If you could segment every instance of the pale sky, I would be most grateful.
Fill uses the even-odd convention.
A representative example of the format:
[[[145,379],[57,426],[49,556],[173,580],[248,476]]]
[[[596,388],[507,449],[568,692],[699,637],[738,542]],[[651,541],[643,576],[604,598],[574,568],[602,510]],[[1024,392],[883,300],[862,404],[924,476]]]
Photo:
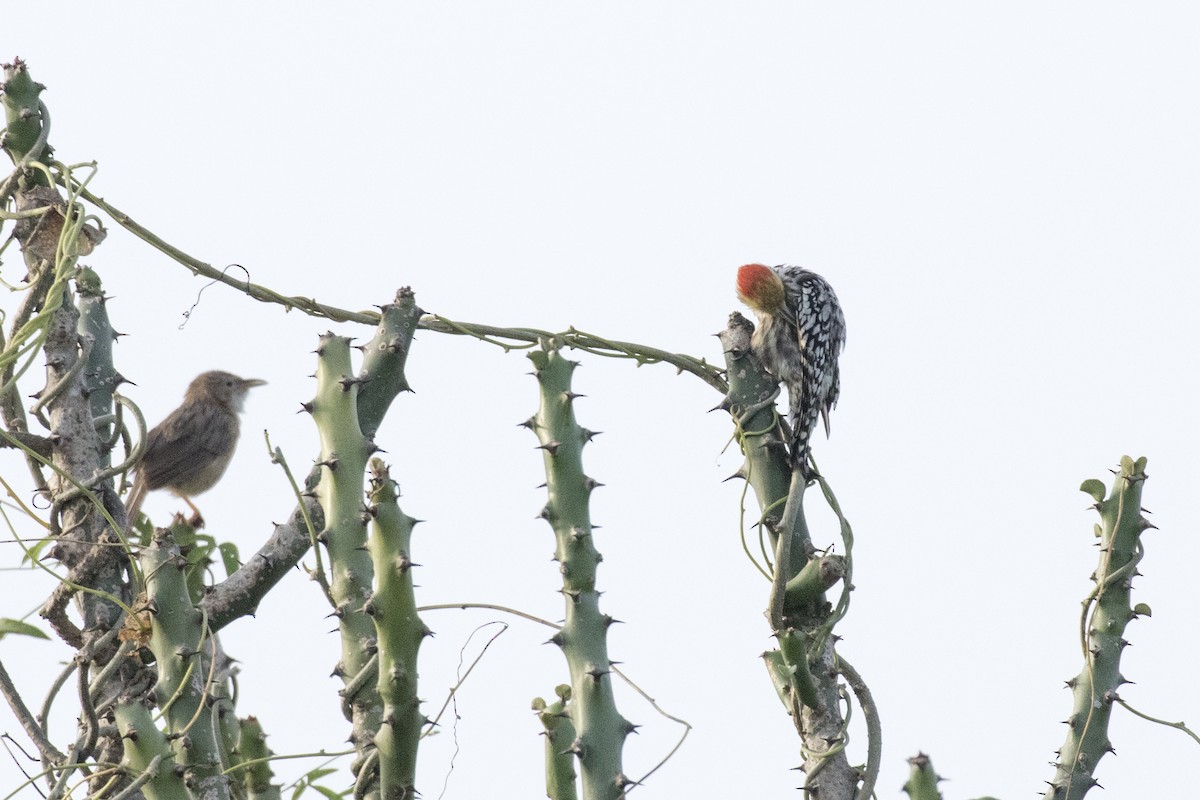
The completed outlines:
[[[1103,478],[1123,454],[1149,457],[1145,504],[1155,514],[1134,596],[1155,612],[1129,627],[1122,696],[1148,714],[1200,724],[1200,699],[1179,689],[1195,664],[1197,430],[1200,232],[1200,10],[1188,3],[642,3],[458,3],[325,5],[208,3],[189,11],[155,4],[9,8],[0,38],[0,61],[22,56],[46,92],[59,159],[100,164],[92,189],[177,246],[217,266],[244,264],[254,282],[348,308],[371,308],[411,284],[422,308],[464,321],[592,332],[721,361],[715,333],[735,308],[735,267],[750,261],[802,263],[833,283],[848,318],[840,403],[814,452],[855,529],[856,589],[839,648],[872,686],[885,726],[880,798],[900,797],[909,755],[931,753],[947,798],[1034,796],[1044,789],[1072,702],[1062,683],[1081,669],[1077,617],[1097,557],[1082,479]],[[580,424],[604,432],[585,452],[586,471],[607,486],[593,496],[604,610],[626,622],[611,632],[610,653],[666,710],[695,726],[685,746],[635,797],[794,797],[799,744],[758,657],[773,645],[763,614],[769,586],[743,556],[738,538],[738,460],[718,393],[690,376],[585,355],[575,377]],[[557,620],[562,616],[551,530],[535,516],[545,501],[537,441],[517,424],[537,408],[527,359],[472,340],[420,333],[408,366],[415,394],[399,399],[380,435],[408,513],[425,520],[414,541],[419,603],[493,602]],[[316,336],[328,329],[365,339],[370,330],[282,312],[215,285],[179,329],[204,283],[112,224],[108,240],[87,261],[105,280],[129,394],[155,423],[174,407],[194,374],[217,367],[270,382],[250,395],[240,450],[226,479],[200,501],[212,533],[251,554],[293,506],[282,474],[268,462],[262,429],[301,471],[317,456],[317,434],[298,404],[312,396]],[[420,671],[426,714],[440,707],[472,629],[495,619],[510,623],[458,696],[458,720],[422,746],[418,788],[429,797],[542,797],[542,741],[528,702],[567,680],[566,664],[543,628],[495,612],[430,612]],[[317,588],[295,572],[248,618],[221,634],[241,664],[239,714],[258,716],[278,754],[340,749],[348,732],[336,696],[338,645]],[[1107,798],[1172,796],[1198,751],[1187,737],[1116,711],[1109,735],[1117,751],[1097,771]],[[624,689],[619,710],[643,728],[625,747],[626,772],[639,777],[671,748],[680,730]],[[35,704],[67,647],[6,637],[0,657]],[[24,616],[51,588],[46,575],[4,571],[1,616]],[[289,783],[319,760],[279,761],[276,778]],[[179,504],[166,494],[151,496],[145,510],[163,521]],[[812,512],[818,546],[838,539],[828,516]],[[7,757],[0,758],[0,794],[19,779]],[[25,474],[17,455],[0,454],[3,475]],[[866,758],[862,727],[855,728],[851,760]],[[74,724],[66,697],[53,736]],[[10,251],[2,277],[24,274]],[[0,550],[5,567],[20,557],[11,543]],[[0,732],[18,733],[5,706]],[[475,653],[494,625],[466,645]]]

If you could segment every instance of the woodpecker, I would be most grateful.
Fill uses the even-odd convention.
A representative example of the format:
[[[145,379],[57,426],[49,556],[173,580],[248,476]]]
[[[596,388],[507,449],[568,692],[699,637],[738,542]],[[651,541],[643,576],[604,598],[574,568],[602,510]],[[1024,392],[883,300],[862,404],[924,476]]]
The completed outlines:
[[[792,464],[809,474],[808,458],[812,434],[819,415],[829,436],[829,413],[836,405],[840,391],[838,357],[845,344],[846,332],[845,320],[834,290],[823,277],[798,266],[784,265],[770,267],[760,264],[747,264],[738,269],[737,288],[738,298],[756,313],[759,323],[751,339],[752,350],[764,368],[788,388],[790,408]]]

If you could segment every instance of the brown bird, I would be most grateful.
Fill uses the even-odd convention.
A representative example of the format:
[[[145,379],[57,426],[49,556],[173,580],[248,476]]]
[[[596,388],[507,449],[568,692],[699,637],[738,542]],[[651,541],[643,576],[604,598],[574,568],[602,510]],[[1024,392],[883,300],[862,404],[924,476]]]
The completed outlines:
[[[234,453],[239,435],[238,413],[242,411],[248,390],[266,383],[261,380],[240,378],[227,372],[209,371],[198,375],[188,387],[183,403],[147,434],[144,450],[137,465],[137,474],[126,504],[130,525],[135,521],[147,491],[167,488],[185,501],[194,513],[189,522],[196,528],[204,523],[200,513],[190,498],[211,489],[223,475]]]

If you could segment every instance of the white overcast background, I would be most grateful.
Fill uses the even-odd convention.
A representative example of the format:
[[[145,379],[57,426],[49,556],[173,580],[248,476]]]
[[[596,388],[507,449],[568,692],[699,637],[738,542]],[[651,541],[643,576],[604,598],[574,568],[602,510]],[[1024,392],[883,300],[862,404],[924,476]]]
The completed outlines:
[[[214,265],[243,264],[254,282],[352,309],[371,308],[409,284],[425,310],[476,323],[583,330],[721,361],[716,333],[736,308],[735,267],[750,261],[801,263],[829,278],[849,321],[840,403],[814,453],[855,529],[856,590],[839,648],[872,686],[885,728],[880,798],[899,797],[909,755],[931,753],[948,798],[1033,796],[1044,789],[1072,701],[1062,682],[1081,668],[1077,618],[1097,556],[1083,478],[1105,479],[1122,454],[1149,457],[1144,503],[1155,514],[1134,596],[1154,611],[1129,627],[1122,696],[1149,714],[1200,724],[1200,698],[1185,689],[1196,664],[1198,299],[1200,252],[1200,11],[1189,3],[448,3],[11,6],[0,33],[1,60],[26,59],[53,115],[52,142],[63,162],[99,161],[92,189],[177,246]],[[593,496],[604,610],[627,623],[611,630],[610,653],[667,710],[695,726],[681,752],[634,794],[647,797],[796,797],[798,742],[758,657],[773,645],[763,615],[769,586],[741,554],[732,428],[711,387],[671,369],[581,355],[579,422],[604,433],[585,452],[587,472],[606,485]],[[419,333],[408,367],[415,394],[399,398],[379,436],[413,517],[420,603],[492,602],[558,620],[562,616],[551,531],[536,516],[545,500],[536,438],[516,425],[536,410],[537,392],[525,356],[465,338]],[[174,408],[194,374],[215,367],[270,381],[249,396],[240,449],[226,479],[200,501],[212,533],[251,554],[294,505],[281,472],[268,463],[263,428],[300,472],[318,455],[317,433],[299,403],[312,397],[316,336],[329,328],[365,341],[371,330],[302,316],[213,285],[180,328],[205,283],[109,221],[110,237],[86,262],[101,272],[119,331],[118,366],[152,424]],[[426,613],[437,636],[423,644],[420,693],[433,715],[451,687],[464,646],[468,663],[501,619],[508,624],[421,752],[418,786],[425,798],[542,797],[542,739],[528,703],[568,677],[546,629],[493,611]],[[278,754],[342,749],[348,731],[336,698],[338,641],[316,586],[294,571],[259,608],[221,634],[241,665],[238,713],[258,716]],[[1109,798],[1180,796],[1196,744],[1117,709],[1099,778]],[[620,688],[621,713],[644,727],[625,746],[627,773],[640,777],[670,749],[681,729]],[[0,656],[35,706],[69,652],[65,645],[6,637]],[[27,615],[52,588],[45,574],[3,571],[1,616]],[[50,733],[62,744],[74,721],[67,691]],[[289,783],[321,759],[279,761],[276,779]],[[145,507],[160,522],[181,505],[163,493]],[[813,511],[817,544],[837,542],[836,526]],[[2,757],[0,793],[21,780],[14,762]],[[18,456],[0,453],[3,475],[25,474]],[[24,273],[11,247],[2,274],[13,281]],[[854,728],[853,761],[866,757],[862,726]],[[6,706],[0,729],[24,739]],[[13,567],[20,551],[9,543],[0,554]]]

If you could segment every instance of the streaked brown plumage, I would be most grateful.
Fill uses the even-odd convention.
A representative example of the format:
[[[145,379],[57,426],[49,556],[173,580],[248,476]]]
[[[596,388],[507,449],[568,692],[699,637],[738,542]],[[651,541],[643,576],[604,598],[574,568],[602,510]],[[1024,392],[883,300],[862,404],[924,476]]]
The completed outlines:
[[[188,387],[183,403],[147,434],[145,447],[137,466],[137,474],[126,504],[130,524],[135,521],[147,492],[164,488],[168,489],[184,500],[193,511],[192,525],[202,524],[200,513],[190,498],[211,489],[224,473],[236,448],[240,429],[238,417],[250,388],[266,384],[261,380],[240,378],[227,372],[211,371],[198,375]]]

